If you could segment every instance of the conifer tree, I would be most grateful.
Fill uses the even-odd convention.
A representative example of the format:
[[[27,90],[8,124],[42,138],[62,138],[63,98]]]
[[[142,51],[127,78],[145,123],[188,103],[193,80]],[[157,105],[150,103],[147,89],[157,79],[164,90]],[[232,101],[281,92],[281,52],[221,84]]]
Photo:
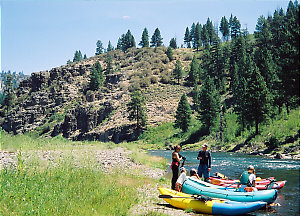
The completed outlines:
[[[109,52],[115,49],[114,48],[112,45],[110,41],[108,43],[107,52]]]
[[[196,24],[194,23],[193,23],[190,30],[190,41],[193,42],[195,37]]]
[[[90,81],[89,86],[90,84],[90,89],[94,91],[98,90],[102,85],[104,80],[102,68],[100,62],[96,62],[93,66],[90,77]]]
[[[199,98],[200,96],[199,87],[197,83],[194,84],[193,93],[193,106],[195,111],[198,112],[199,112]]]
[[[139,45],[142,47],[149,47],[149,37],[147,28],[144,28],[142,35],[141,41],[140,41]]]
[[[270,110],[270,95],[266,84],[258,69],[251,58],[250,59],[251,61],[249,65],[250,78],[248,82],[248,86],[246,92],[246,103],[247,113],[246,117],[249,122],[255,122],[256,133],[257,135],[259,131],[258,128],[259,124],[264,121],[268,114]]]
[[[197,22],[195,29],[194,39],[193,44],[193,46],[198,52],[200,47],[201,47],[202,43],[201,37],[202,29],[201,25],[198,23]]]
[[[211,22],[209,18],[208,17],[206,24],[206,28],[208,35],[208,40],[210,45],[212,45],[213,42],[217,36],[216,35],[212,21]]]
[[[207,46],[209,43],[209,37],[206,24],[205,23],[202,27],[202,32],[201,37],[203,45],[203,46]]]
[[[87,59],[87,57],[85,53],[83,59]]]
[[[80,50],[77,51],[77,49],[74,55],[73,62],[77,62],[82,60],[82,54]]]
[[[228,41],[230,34],[230,30],[228,21],[225,16],[221,18],[221,21],[219,29],[222,34],[223,39],[224,41]]]
[[[174,49],[177,49],[177,45],[176,38],[171,38],[169,45],[171,47]]]
[[[106,74],[109,74],[113,73],[113,60],[111,56],[108,56],[106,59],[106,65],[107,63],[106,70]]]
[[[191,39],[190,32],[189,28],[187,26],[184,38],[184,43],[185,43],[187,48],[191,48],[191,44],[190,43]]]
[[[96,44],[96,50],[95,55],[98,55],[103,53],[104,51],[103,44],[99,39]]]
[[[136,127],[138,130],[146,126],[147,118],[145,105],[146,105],[145,99],[140,90],[137,90],[130,94],[131,98],[131,101],[127,104],[127,108],[128,114],[129,112],[128,118],[130,121],[135,120],[136,122]]]
[[[157,28],[156,28],[152,36],[151,41],[151,47],[156,47],[154,48],[162,46],[163,42],[163,40],[162,42],[163,38],[161,36],[160,30]]]
[[[204,84],[201,89],[199,97],[199,114],[198,118],[202,123],[203,125],[208,131],[215,125],[220,108],[220,103],[219,94],[215,87],[212,79],[211,78],[207,78],[207,80],[205,80]]]
[[[173,71],[173,75],[176,80],[177,78],[177,84],[180,84],[180,79],[181,79],[183,74],[182,65],[180,61],[178,60],[177,60],[175,65],[175,69]]]
[[[172,61],[174,59],[173,55],[173,51],[171,47],[169,46],[166,52],[166,54],[169,59],[169,61]]]
[[[187,79],[189,86],[195,86],[196,82],[197,83],[199,75],[199,68],[200,66],[199,61],[196,56],[195,54],[192,61],[190,64],[190,70],[188,74],[188,78]]]
[[[13,104],[13,101],[15,97],[13,90],[14,85],[13,80],[13,75],[9,73],[8,73],[5,78],[4,85],[4,98],[2,104],[6,109],[7,113],[12,106]]]
[[[191,110],[190,105],[187,100],[187,98],[185,94],[184,93],[181,97],[180,101],[179,101],[175,117],[175,122],[174,127],[176,128],[180,128],[183,132],[187,132],[187,130],[190,124],[191,118]]]
[[[231,37],[232,39],[236,38],[240,35],[241,31],[240,30],[241,26],[240,21],[236,18],[238,17],[234,16],[231,22]]]

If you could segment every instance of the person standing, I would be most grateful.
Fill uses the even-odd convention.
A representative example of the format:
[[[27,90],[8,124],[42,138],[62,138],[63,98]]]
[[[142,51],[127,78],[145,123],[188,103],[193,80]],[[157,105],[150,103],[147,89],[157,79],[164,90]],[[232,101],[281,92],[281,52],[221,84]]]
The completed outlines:
[[[171,167],[173,176],[172,177],[172,184],[171,188],[174,190],[176,189],[175,185],[178,178],[179,169],[180,161],[184,158],[180,156],[179,153],[181,149],[182,148],[178,145],[177,144],[174,148],[174,152],[172,154],[172,162]]]
[[[207,151],[208,144],[203,144],[202,146],[202,150],[200,151],[199,152],[197,159],[201,161],[200,162],[198,169],[198,173],[199,177],[202,177],[202,173],[205,181],[208,181],[209,175],[210,169],[211,171],[211,155],[209,151]]]

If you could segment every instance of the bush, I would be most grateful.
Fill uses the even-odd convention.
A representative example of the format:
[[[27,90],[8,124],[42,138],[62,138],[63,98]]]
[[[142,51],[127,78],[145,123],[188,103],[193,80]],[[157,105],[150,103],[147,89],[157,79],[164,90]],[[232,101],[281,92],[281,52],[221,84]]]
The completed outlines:
[[[148,78],[145,77],[145,78],[139,80],[139,85],[141,88],[145,88],[150,86],[150,78],[146,77]]]
[[[150,79],[151,84],[154,84],[158,82],[158,80],[157,76],[151,76]]]
[[[171,81],[170,77],[166,74],[162,74],[160,77],[160,82],[164,84],[167,84],[171,82]]]
[[[270,149],[274,149],[278,147],[279,147],[280,143],[278,139],[274,136],[271,136],[269,140],[270,141],[268,141],[264,144]]]
[[[188,53],[184,55],[183,60],[186,61],[191,61],[193,59],[193,55],[189,53]]]
[[[161,60],[164,64],[168,64],[169,62],[169,58],[167,56],[163,56],[161,59]]]

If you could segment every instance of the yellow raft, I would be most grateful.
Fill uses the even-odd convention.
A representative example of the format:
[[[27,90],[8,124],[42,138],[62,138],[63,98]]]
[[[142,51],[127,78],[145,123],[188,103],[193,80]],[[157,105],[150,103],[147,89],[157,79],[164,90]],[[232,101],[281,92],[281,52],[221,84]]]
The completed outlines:
[[[250,212],[255,211],[260,208],[266,206],[266,202],[239,202],[227,200],[218,199],[214,199],[206,201],[204,200],[200,200],[191,195],[165,188],[161,187],[158,189],[162,197],[169,197],[167,198],[163,198],[166,202],[173,206],[177,208],[184,209],[190,209],[196,212],[211,214],[222,215],[235,215],[246,214]]]

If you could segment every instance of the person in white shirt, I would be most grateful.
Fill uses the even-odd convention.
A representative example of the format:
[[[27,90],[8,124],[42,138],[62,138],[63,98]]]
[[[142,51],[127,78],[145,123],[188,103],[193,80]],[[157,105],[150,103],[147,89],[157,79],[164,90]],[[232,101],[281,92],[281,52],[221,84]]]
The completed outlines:
[[[187,178],[187,170],[183,167],[181,167],[180,170],[181,173],[177,180],[175,185],[176,191],[177,191],[181,192],[182,186],[184,182]]]

